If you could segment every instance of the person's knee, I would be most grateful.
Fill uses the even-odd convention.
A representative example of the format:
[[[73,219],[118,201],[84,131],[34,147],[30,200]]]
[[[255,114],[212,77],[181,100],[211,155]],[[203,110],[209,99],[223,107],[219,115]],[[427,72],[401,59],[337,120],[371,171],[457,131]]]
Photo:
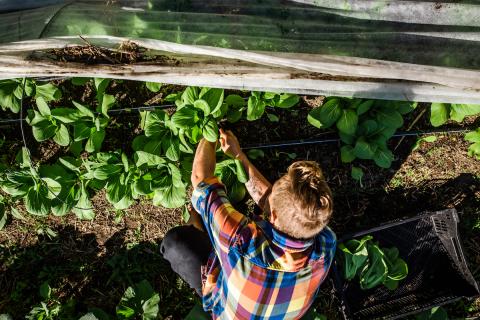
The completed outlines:
[[[177,249],[184,247],[184,243],[186,242],[186,234],[188,234],[188,226],[179,226],[171,229],[167,232],[162,242],[160,249],[161,253],[165,256],[168,256],[170,251],[177,251]]]

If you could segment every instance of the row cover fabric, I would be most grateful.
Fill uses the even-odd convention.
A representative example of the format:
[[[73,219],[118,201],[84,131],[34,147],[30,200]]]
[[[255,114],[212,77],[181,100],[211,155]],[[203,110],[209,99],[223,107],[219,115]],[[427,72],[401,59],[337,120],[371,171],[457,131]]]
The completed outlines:
[[[116,1],[92,0],[76,1],[44,0],[32,2],[28,1],[17,8],[23,9],[27,4],[35,9],[12,11],[12,1],[0,2],[0,31],[0,43],[8,44],[37,39],[51,39],[55,37],[101,36],[112,38],[116,37],[132,39],[136,41],[181,44],[188,47],[192,54],[199,54],[199,48],[209,48],[203,54],[251,62],[263,66],[297,69],[336,76],[373,78],[380,82],[384,79],[435,83],[465,91],[470,95],[480,88],[480,5],[472,1],[377,1],[355,0],[346,1],[310,0],[283,1],[265,0],[215,0],[207,2],[196,0],[154,0]],[[334,79],[340,86],[343,80]],[[51,6],[52,1],[60,4]]]

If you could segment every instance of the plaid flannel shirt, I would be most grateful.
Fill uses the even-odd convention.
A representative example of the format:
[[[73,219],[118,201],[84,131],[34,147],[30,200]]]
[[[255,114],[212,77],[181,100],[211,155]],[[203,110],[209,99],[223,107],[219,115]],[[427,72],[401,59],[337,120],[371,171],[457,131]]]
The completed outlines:
[[[199,184],[192,194],[192,204],[202,217],[214,249],[202,273],[203,306],[205,311],[210,311],[214,319],[300,319],[311,306],[320,285],[326,277],[334,256],[336,245],[336,235],[327,227],[315,238],[304,241],[293,239],[274,229],[272,225],[259,217],[251,220],[233,208],[227,197],[224,185],[216,178],[208,178]]]

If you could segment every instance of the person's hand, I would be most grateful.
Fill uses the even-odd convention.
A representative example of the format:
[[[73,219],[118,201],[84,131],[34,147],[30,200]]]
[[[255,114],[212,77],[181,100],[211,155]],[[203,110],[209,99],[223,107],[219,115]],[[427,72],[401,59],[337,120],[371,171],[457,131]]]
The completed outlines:
[[[237,138],[230,130],[225,131],[222,129],[220,129],[220,143],[222,151],[227,155],[234,158],[238,158],[243,153]]]

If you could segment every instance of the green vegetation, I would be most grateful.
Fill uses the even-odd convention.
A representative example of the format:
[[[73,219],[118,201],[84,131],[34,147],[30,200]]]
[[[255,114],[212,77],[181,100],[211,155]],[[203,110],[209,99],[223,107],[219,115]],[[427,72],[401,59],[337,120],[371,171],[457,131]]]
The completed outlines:
[[[325,102],[321,107],[313,109],[308,116],[309,123],[318,128],[329,128],[336,124],[343,145],[341,148],[341,160],[345,163],[351,163],[356,159],[373,160],[380,168],[389,168],[394,158],[392,151],[388,148],[387,144],[389,140],[404,123],[403,116],[404,115],[414,110],[417,105],[416,103],[389,101],[357,99],[351,99],[332,97],[334,98],[327,98]],[[362,175],[360,167],[352,167],[351,176],[357,180],[361,180]]]
[[[276,123],[269,128],[280,139],[287,138],[275,131],[286,132],[290,130],[284,114],[302,114],[303,109],[294,109],[300,100],[297,95],[263,92],[230,92],[223,89],[188,87],[180,91],[166,93],[160,83],[141,83],[143,92],[152,92],[163,101],[173,102],[175,107],[162,110],[154,105],[148,110],[139,113],[140,126],[128,128],[115,117],[113,107],[133,107],[126,105],[120,106],[122,100],[114,88],[123,82],[106,79],[73,78],[70,83],[41,83],[30,79],[0,80],[0,107],[5,111],[19,113],[22,98],[26,120],[25,132],[33,137],[27,145],[38,143],[60,150],[54,157],[46,159],[18,145],[0,158],[0,230],[8,225],[12,218],[21,220],[32,219],[21,215],[26,211],[40,221],[35,226],[35,233],[54,242],[59,231],[44,222],[49,214],[60,217],[73,213],[80,220],[94,220],[94,196],[102,192],[117,217],[123,217],[131,205],[148,203],[165,208],[183,208],[185,218],[189,216],[185,205],[188,199],[193,156],[196,144],[203,138],[215,142],[218,138],[218,128],[240,122],[241,126],[248,121],[268,121]],[[395,158],[390,138],[404,125],[404,118],[415,116],[417,103],[328,97],[321,106],[308,110],[308,123],[319,129],[332,129],[341,139],[338,158],[362,186],[369,173],[363,170],[370,162],[381,168],[390,168]],[[92,309],[85,315],[74,314],[75,301],[57,295],[62,286],[42,278],[40,283],[32,284],[36,292],[40,285],[40,297],[32,297],[32,309],[27,318],[32,319],[121,319],[154,319],[163,315],[160,302],[169,298],[150,277],[145,277],[140,261],[129,261],[114,255],[105,264],[112,268],[106,271],[110,276],[106,284],[121,282],[120,294],[126,292],[115,310]],[[393,291],[407,275],[408,268],[396,248],[382,248],[368,236],[359,240],[352,240],[339,245],[345,278],[350,281],[357,279],[361,288],[366,290],[382,284]],[[244,183],[249,179],[239,161],[225,157],[219,152],[215,174],[225,183],[230,200],[241,205],[246,193]],[[447,120],[462,121],[466,116],[478,113],[477,106],[436,104],[431,110],[432,124],[442,126]],[[273,158],[289,162],[297,158],[297,150],[267,151],[252,149],[247,152],[248,157],[263,162],[270,162]],[[471,143],[467,151],[470,156],[480,159],[480,128],[465,134],[465,140]],[[86,85],[94,95],[87,102],[78,95],[68,96],[72,86],[81,91]],[[117,139],[125,139],[112,147],[112,131],[117,128],[129,133]],[[422,142],[435,142],[438,136],[419,137],[413,149],[419,148]],[[19,283],[12,294],[19,299],[23,296],[23,284]],[[8,139],[0,133],[0,148],[9,143]],[[324,319],[323,314],[312,312],[309,319]],[[189,296],[188,310],[195,304],[194,298]],[[56,218],[60,225],[66,218]],[[186,308],[182,306],[168,306],[168,308]],[[159,293],[155,292],[150,283],[154,284]],[[79,268],[70,273],[81,273]]]
[[[404,260],[400,258],[398,249],[394,247],[390,248],[380,248],[378,243],[374,242],[372,237],[368,235],[359,240],[354,239],[338,245],[340,255],[342,263],[343,273],[346,280],[351,282],[356,276],[359,280],[360,287],[364,290],[371,289],[382,284],[390,290],[395,290],[398,286],[399,282],[407,277],[408,273],[408,267]]]

